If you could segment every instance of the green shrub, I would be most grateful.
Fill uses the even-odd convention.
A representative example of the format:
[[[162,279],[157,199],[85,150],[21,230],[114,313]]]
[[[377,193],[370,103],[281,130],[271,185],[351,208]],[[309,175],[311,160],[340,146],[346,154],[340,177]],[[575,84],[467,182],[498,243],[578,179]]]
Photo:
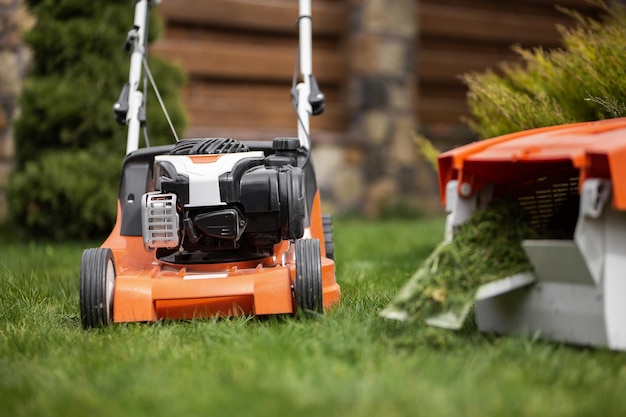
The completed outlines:
[[[502,63],[497,74],[493,71],[466,74],[462,77],[468,88],[468,102],[473,118],[468,124],[482,137],[486,138],[508,133],[542,126],[626,116],[626,83],[624,79],[626,64],[626,8],[622,5],[597,3],[605,11],[601,20],[593,20],[572,12],[567,12],[576,20],[577,26],[571,29],[559,28],[564,43],[562,49],[546,50],[539,48],[528,50],[518,47],[514,48],[522,59],[520,63]]]
[[[28,0],[29,5],[38,22],[25,38],[33,52],[33,63],[20,98],[21,115],[15,124],[16,169],[7,187],[9,221],[27,235],[43,235],[58,238],[85,237],[99,237],[113,228],[120,169],[126,146],[127,129],[114,121],[112,106],[128,78],[129,56],[121,48],[133,23],[134,3],[127,0],[94,1],[68,0]],[[180,70],[151,56],[150,65],[174,124],[180,132],[185,122],[179,93],[185,79]],[[152,91],[148,96],[148,128],[151,145],[173,143],[173,136]],[[152,12],[149,38],[155,39],[162,25]]]
[[[23,217],[15,218],[16,224],[23,231],[32,236],[54,239],[77,238],[88,238],[111,229],[115,221],[120,159],[118,154],[112,154],[96,147],[90,149],[74,151],[64,150],[52,151],[35,160],[28,161],[22,170],[14,174],[8,193],[9,208],[12,213],[23,213]]]

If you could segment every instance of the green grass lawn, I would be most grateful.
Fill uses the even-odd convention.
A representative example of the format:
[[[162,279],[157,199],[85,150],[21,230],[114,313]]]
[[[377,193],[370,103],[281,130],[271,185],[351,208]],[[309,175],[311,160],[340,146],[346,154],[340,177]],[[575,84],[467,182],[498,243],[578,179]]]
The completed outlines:
[[[0,243],[0,416],[12,416],[365,416],[626,416],[626,354],[579,348],[510,336],[483,335],[469,330],[459,334],[382,320],[377,315],[440,240],[444,229],[442,220],[392,220],[374,223],[354,220],[335,221],[335,237],[338,280],[342,287],[342,303],[337,309],[319,319],[307,320],[288,318],[216,320],[114,325],[101,331],[82,331],[78,307],[78,273],[83,244]]]

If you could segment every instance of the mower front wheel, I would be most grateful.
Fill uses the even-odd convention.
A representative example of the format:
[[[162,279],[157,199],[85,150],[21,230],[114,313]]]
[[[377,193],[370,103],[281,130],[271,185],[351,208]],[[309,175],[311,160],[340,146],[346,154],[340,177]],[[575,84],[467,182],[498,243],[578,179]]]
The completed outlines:
[[[80,273],[80,311],[82,324],[84,329],[103,327],[109,325],[113,320],[113,297],[116,273],[113,254],[110,248],[96,248],[94,249],[87,249],[83,252]]]
[[[295,261],[296,275],[294,283],[294,290],[297,307],[305,316],[310,316],[323,313],[322,278],[320,241],[317,239],[300,239],[295,241]]]

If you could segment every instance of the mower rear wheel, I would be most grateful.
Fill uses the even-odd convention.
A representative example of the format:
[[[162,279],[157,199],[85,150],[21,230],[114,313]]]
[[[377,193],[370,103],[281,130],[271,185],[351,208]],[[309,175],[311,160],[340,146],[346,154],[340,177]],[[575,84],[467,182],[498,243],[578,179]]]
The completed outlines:
[[[116,273],[115,272],[114,258],[111,249],[105,248],[97,248],[93,249],[87,249],[83,252],[80,273],[80,309],[82,325],[86,329],[103,327],[109,325],[113,320],[113,297]]]
[[[332,215],[328,214],[324,214],[326,215],[322,215],[322,219],[324,238],[324,242],[326,254],[326,257],[334,261],[334,241],[333,232]]]
[[[295,261],[296,275],[294,283],[294,290],[297,307],[304,315],[309,316],[323,313],[323,303],[322,280],[320,240],[316,239],[300,239],[295,241]]]

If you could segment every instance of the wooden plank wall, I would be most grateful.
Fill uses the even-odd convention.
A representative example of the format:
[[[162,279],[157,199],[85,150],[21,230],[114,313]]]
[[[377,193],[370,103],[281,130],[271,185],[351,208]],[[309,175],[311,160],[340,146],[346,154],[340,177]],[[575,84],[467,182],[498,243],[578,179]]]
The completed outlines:
[[[577,10],[590,16],[597,11],[584,0],[421,0],[419,7],[418,69],[419,103],[416,116],[428,136],[456,141],[459,134],[466,134],[463,129],[459,131],[456,127],[462,125],[461,118],[469,115],[465,102],[466,90],[458,75],[470,72],[482,72],[489,68],[496,69],[499,62],[518,60],[517,56],[512,52],[511,45],[517,44],[527,48],[542,46],[546,48],[559,47],[560,37],[556,25],[572,26],[573,20],[557,8],[554,3],[571,10]]]
[[[167,21],[165,37],[153,46],[153,52],[180,64],[188,75],[189,82],[184,92],[184,99],[190,118],[188,136],[216,136],[226,132],[235,132],[239,138],[258,138],[266,134],[295,134],[295,117],[289,96],[297,44],[295,25],[297,17],[297,2],[293,0],[165,0],[158,8]],[[516,59],[511,50],[511,45],[556,47],[559,41],[556,24],[570,24],[571,20],[555,8],[554,1],[563,6],[589,13],[592,9],[586,0],[418,0],[417,16],[419,32],[416,54],[418,87],[416,117],[425,132],[436,139],[454,138],[462,125],[461,117],[468,114],[465,102],[465,88],[457,76],[468,71],[482,71],[504,60]],[[346,32],[349,28],[348,0],[314,0],[313,5],[314,33],[314,71],[327,97],[327,113],[312,119],[312,128],[328,137],[341,138],[349,129],[346,88],[349,70]]]
[[[187,73],[189,82],[184,91],[184,99],[190,119],[188,136],[219,136],[222,131],[231,136],[234,131],[239,138],[261,139],[266,134],[296,134],[296,118],[290,97],[290,92],[298,43],[296,24],[298,13],[298,2],[291,0],[250,1],[242,0],[169,0],[162,3],[159,8],[167,23],[165,37],[154,45],[153,52],[180,64]],[[330,133],[346,131],[347,127],[344,92],[347,73],[345,57],[342,53],[346,18],[344,2],[339,0],[315,0],[312,10],[314,22],[314,72],[327,98],[327,107],[333,110],[312,119],[312,128]]]

